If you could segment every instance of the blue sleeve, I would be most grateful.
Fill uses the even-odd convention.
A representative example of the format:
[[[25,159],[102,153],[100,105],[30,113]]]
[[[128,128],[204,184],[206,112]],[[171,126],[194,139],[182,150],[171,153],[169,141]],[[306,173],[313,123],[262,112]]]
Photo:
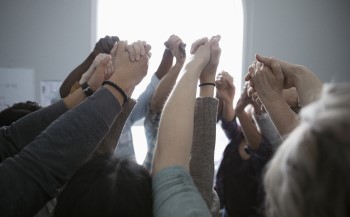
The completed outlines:
[[[221,120],[221,126],[224,131],[225,134],[229,140],[232,140],[238,136],[242,131],[240,127],[239,127],[237,123],[237,120],[236,115],[233,120],[228,122],[222,119]]]
[[[210,212],[207,206],[198,190],[195,185],[189,173],[185,168],[178,166],[164,168],[155,175],[152,180],[153,198],[153,209],[155,217],[180,217],[192,217],[194,216],[207,217],[211,216]]]
[[[159,83],[159,79],[157,78],[155,74],[152,77],[150,82],[143,93],[137,98],[137,103],[132,112],[128,120],[132,126],[136,121],[137,121],[145,117],[146,113],[148,109],[148,105],[152,97],[158,83]]]

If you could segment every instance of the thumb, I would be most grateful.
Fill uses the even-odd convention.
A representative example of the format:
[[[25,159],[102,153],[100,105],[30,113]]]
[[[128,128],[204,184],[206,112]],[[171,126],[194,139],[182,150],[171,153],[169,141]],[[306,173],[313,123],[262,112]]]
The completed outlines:
[[[262,56],[258,54],[255,55],[256,60],[260,62],[265,64],[266,65],[270,66],[271,68],[271,60],[272,58]]]

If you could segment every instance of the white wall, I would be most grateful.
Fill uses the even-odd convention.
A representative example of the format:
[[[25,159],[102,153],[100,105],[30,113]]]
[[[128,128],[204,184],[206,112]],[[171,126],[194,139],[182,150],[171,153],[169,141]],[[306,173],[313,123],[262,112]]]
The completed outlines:
[[[244,23],[243,75],[254,58],[254,54],[258,52],[264,55],[271,55],[292,62],[305,65],[317,73],[323,81],[340,80],[350,80],[347,66],[350,47],[350,0],[242,0],[244,8]],[[63,80],[76,65],[82,62],[90,51],[96,40],[94,32],[96,28],[95,11],[96,0],[0,0],[0,67],[30,68],[35,70],[36,98],[39,102],[39,88],[41,80]]]
[[[254,54],[259,53],[263,55],[272,56],[294,63],[305,65],[316,73],[324,81],[340,81],[345,80],[350,81],[350,71],[348,66],[350,46],[350,0],[242,0],[244,7],[244,48],[243,69],[247,69],[254,59]]]
[[[96,40],[90,32],[95,31],[96,20],[93,15],[92,5],[95,5],[94,0],[9,0],[0,0],[0,67],[30,68],[35,70],[36,101],[40,102],[40,80],[63,80],[71,70],[83,61],[87,56],[90,51],[92,44]]]

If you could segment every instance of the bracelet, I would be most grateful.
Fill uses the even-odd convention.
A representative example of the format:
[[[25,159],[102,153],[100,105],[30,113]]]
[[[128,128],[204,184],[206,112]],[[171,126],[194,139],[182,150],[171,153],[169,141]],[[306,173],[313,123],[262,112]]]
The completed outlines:
[[[103,85],[107,84],[112,86],[113,87],[121,93],[124,99],[124,100],[123,104],[124,103],[128,101],[128,97],[124,90],[116,84],[111,81],[107,80],[103,81],[102,85]]]
[[[93,91],[90,87],[87,82],[83,82],[85,83],[81,84],[81,87],[84,93],[87,97],[91,96],[94,92]]]
[[[202,83],[197,86],[201,87],[204,86],[211,85],[215,87],[217,85],[214,83]]]

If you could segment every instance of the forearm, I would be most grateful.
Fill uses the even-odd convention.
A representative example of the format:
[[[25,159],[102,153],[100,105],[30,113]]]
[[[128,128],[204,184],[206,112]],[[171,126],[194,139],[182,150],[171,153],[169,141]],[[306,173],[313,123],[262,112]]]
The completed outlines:
[[[63,82],[59,90],[61,98],[64,98],[69,95],[70,90],[72,86],[73,86],[75,82],[79,82],[80,79],[83,74],[88,70],[92,63],[95,57],[96,56],[92,53],[90,53],[90,55],[78,66],[71,72],[69,74]]]
[[[165,48],[161,62],[155,74],[160,81],[163,77],[169,70],[173,64],[173,56],[170,50],[166,49]]]
[[[153,95],[151,102],[151,111],[155,113],[163,111],[162,110],[165,102],[176,82],[178,76],[182,68],[183,64],[175,64],[170,70],[160,81]]]
[[[249,117],[244,110],[241,112],[237,112],[237,116],[241,124],[242,130],[248,143],[252,148],[256,150],[258,149],[261,142],[262,137],[255,126],[254,125]]]
[[[233,120],[236,114],[236,112],[233,107],[233,101],[229,102],[223,101],[223,106],[222,119],[227,122],[229,122]]]
[[[286,136],[299,124],[300,120],[298,114],[294,113],[290,108],[288,104],[281,98],[283,97],[270,97],[269,99],[261,98],[260,99],[269,115],[271,119],[279,133],[282,137]]]
[[[296,72],[294,78],[294,82],[299,98],[301,107],[304,107],[310,103],[318,99],[321,93],[323,85],[322,83],[312,71],[303,66],[297,66]]]
[[[163,168],[175,165],[183,166],[184,168],[189,169],[189,160],[192,142],[193,131],[194,109],[197,86],[197,82],[204,63],[202,63],[193,60],[187,64],[184,70],[185,72],[170,95],[164,107],[160,123],[158,134],[158,142],[153,167],[154,175]]]

